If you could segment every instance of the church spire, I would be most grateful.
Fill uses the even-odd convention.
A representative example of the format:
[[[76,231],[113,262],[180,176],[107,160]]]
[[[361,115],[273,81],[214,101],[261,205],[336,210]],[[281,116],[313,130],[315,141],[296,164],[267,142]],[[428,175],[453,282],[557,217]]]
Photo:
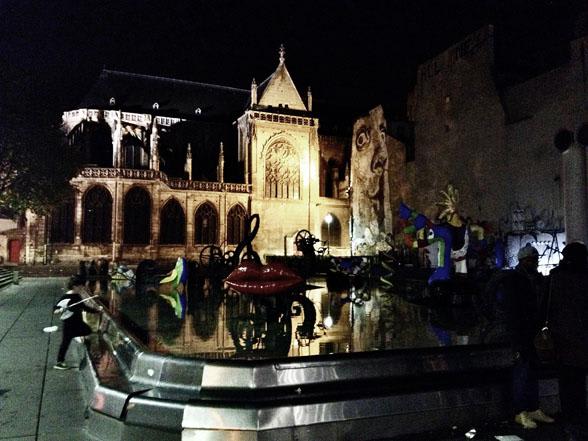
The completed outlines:
[[[261,84],[258,90],[258,105],[262,107],[281,107],[295,110],[308,111],[286,67],[285,60],[285,49],[282,43],[279,50],[279,63],[275,71],[270,77]]]
[[[256,78],[253,78],[251,86],[251,103],[252,105],[256,105],[257,103],[257,85],[255,79]]]

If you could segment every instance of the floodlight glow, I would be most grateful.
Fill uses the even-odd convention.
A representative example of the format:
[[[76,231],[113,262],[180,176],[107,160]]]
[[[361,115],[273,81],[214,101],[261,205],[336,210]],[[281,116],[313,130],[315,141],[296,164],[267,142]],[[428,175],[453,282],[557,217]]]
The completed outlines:
[[[330,329],[333,325],[333,320],[331,316],[328,316],[324,318],[323,324],[326,329]]]

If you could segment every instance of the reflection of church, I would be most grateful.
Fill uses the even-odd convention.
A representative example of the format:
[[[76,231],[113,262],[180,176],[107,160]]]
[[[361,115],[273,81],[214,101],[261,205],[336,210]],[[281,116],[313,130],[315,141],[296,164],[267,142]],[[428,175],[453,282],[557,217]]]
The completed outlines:
[[[46,217],[30,225],[27,262],[39,261],[40,250],[46,247],[48,260],[70,260],[101,256],[117,259],[196,257],[206,245],[215,244],[225,251],[233,248],[244,237],[245,217],[251,213],[260,213],[261,225],[253,245],[260,255],[293,253],[293,238],[299,230],[306,229],[322,240],[330,239],[331,253],[348,253],[349,236],[348,231],[349,208],[346,196],[346,139],[319,134],[319,120],[313,112],[310,88],[304,102],[287,71],[282,47],[277,70],[258,86],[253,80],[251,91],[208,84],[105,70],[78,109],[63,114],[63,129],[71,146],[79,149],[84,167],[72,181],[74,191],[70,200]],[[323,219],[330,213],[333,219],[328,226]]]

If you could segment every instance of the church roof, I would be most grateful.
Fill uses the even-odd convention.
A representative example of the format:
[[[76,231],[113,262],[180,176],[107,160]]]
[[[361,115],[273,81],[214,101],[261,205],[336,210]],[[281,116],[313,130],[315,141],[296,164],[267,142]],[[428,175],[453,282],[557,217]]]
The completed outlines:
[[[124,72],[103,69],[97,81],[83,100],[80,107],[85,108],[108,109],[108,108],[121,109],[131,112],[144,113],[154,113],[185,118],[199,118],[207,120],[233,120],[239,117],[247,106],[250,95],[249,90],[190,81]],[[114,103],[110,102],[114,97]]]
[[[285,65],[285,51],[282,45],[280,49],[280,59],[279,64],[275,72],[266,80],[262,83],[258,89],[258,93],[260,97],[257,105],[261,107],[285,108],[302,111],[308,111],[299,94],[293,81]]]

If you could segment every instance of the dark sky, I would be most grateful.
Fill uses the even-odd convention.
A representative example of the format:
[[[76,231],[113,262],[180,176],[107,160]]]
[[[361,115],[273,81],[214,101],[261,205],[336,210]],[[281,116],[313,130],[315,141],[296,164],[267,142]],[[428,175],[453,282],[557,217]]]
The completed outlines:
[[[401,109],[404,95],[414,77],[417,65],[486,23],[495,23],[498,52],[503,66],[522,73],[544,68],[565,55],[565,48],[574,31],[575,20],[586,2],[571,0],[500,0],[496,1],[460,0],[388,0],[270,1],[216,0],[202,1],[100,0],[0,0],[0,87],[8,88],[2,98],[16,104],[12,111],[28,107],[59,113],[65,108],[74,108],[104,65],[108,68],[248,88],[254,76],[259,83],[274,71],[278,60],[277,49],[282,42],[286,48],[286,63],[299,89],[303,92],[310,84],[316,100],[363,103],[384,102],[394,109]]]

